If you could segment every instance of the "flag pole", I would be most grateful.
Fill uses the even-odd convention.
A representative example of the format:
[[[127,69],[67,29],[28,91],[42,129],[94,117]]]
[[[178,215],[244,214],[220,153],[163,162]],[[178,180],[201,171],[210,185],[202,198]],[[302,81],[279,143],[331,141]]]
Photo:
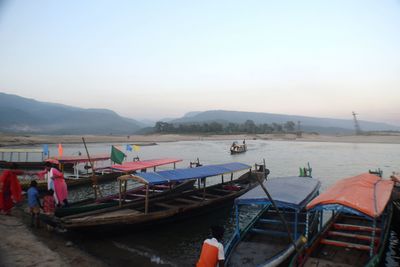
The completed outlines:
[[[87,155],[89,162],[91,166],[92,172],[92,184],[94,191],[95,199],[97,199],[99,191],[98,185],[97,182],[97,176],[95,175],[95,171],[93,163],[90,157],[90,155],[87,147],[86,144],[84,137],[82,137],[82,138]]]

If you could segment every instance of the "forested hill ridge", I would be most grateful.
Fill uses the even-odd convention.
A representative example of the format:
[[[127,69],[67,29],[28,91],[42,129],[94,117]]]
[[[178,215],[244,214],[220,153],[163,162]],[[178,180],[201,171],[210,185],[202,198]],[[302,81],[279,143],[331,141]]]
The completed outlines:
[[[13,133],[59,134],[132,134],[144,126],[142,124],[132,119],[122,117],[113,111],[105,109],[85,109],[59,104],[36,101],[36,100],[0,92],[0,132]]]
[[[242,124],[249,120],[253,121],[256,125],[267,124],[284,124],[288,122],[293,122],[297,124],[299,120],[300,122],[302,130],[311,132],[328,133],[349,133],[354,132],[354,120],[353,122],[351,111],[349,111],[349,119],[342,119],[324,118],[290,115],[267,113],[220,110],[209,110],[211,111],[197,112],[193,112],[187,113],[184,117],[167,122],[174,124],[206,123],[215,122],[226,124],[231,123]],[[373,122],[360,120],[359,123],[363,131],[399,131],[400,127],[391,125],[386,123]]]

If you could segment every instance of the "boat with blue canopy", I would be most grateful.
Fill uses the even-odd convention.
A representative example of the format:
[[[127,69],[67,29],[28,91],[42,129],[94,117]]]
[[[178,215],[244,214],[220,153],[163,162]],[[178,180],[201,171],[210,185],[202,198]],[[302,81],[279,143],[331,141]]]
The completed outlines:
[[[169,170],[147,173],[140,173],[128,175],[124,175],[118,178],[119,182],[119,206],[115,208],[88,214],[82,214],[79,216],[68,217],[61,218],[61,225],[65,228],[83,228],[123,225],[143,225],[159,223],[174,220],[207,212],[227,204],[235,198],[241,195],[256,186],[256,176],[260,173],[251,171],[251,166],[241,163],[236,162],[232,163],[209,165],[192,168]],[[198,181],[197,188],[177,193],[172,192],[169,195],[162,198],[148,198],[151,191],[151,186],[162,185],[170,186],[176,183],[187,181]],[[145,186],[145,194],[142,196],[144,201],[139,204],[126,201],[129,196],[125,189],[126,182],[131,180],[141,183]],[[207,185],[207,179],[214,177],[216,180],[219,175],[222,182],[211,185]],[[234,174],[238,172],[242,173],[236,180]]]
[[[327,266],[334,267],[365,266],[378,266],[380,262],[388,238],[392,213],[391,200],[391,196],[393,188],[393,181],[383,179],[375,174],[368,173],[364,173],[359,175],[340,180],[330,187],[323,193],[310,202],[306,208],[308,212],[318,212],[320,218],[331,216],[325,225],[320,224],[318,234],[308,242],[306,248],[302,251],[298,252],[291,262],[290,266]]]
[[[263,182],[263,185],[268,191],[272,200],[269,198],[261,185],[256,187],[235,200],[236,227],[232,237],[225,247],[226,266],[277,266],[288,261],[298,246],[304,243],[304,236],[306,232],[311,232],[316,219],[315,216],[306,217],[305,207],[318,193],[320,186],[319,180],[307,177],[294,177],[279,177],[269,179]],[[249,223],[241,222],[241,212],[247,214],[251,211],[255,214]],[[246,225],[241,229],[243,224]],[[285,227],[285,222],[288,227]]]

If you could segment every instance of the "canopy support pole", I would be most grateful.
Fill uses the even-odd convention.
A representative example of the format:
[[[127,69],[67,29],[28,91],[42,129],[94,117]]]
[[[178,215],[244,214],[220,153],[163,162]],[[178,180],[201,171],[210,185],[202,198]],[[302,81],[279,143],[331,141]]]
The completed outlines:
[[[371,258],[373,256],[374,252],[375,235],[376,231],[376,218],[374,218],[373,223],[372,236],[370,246],[370,251],[369,253]]]
[[[206,183],[206,178],[203,178],[203,202],[205,199],[205,189],[206,185],[205,187]]]
[[[309,227],[309,213],[307,210],[306,215],[306,219],[305,232],[305,236],[308,241]]]
[[[260,177],[256,174],[257,180],[270,201],[272,205],[275,209],[277,213],[284,225],[288,235],[288,237],[293,246],[297,253],[299,253],[299,251],[296,245],[295,241],[294,241],[287,223],[286,221],[279,210],[275,202],[264,185],[263,182]],[[267,180],[267,174],[264,169],[264,179]],[[264,163],[265,165],[265,161],[264,159]]]
[[[222,185],[224,182],[224,175],[222,173],[221,180]]]
[[[122,182],[123,181],[119,180],[119,207],[122,207]]]
[[[145,214],[149,213],[148,212],[149,200],[149,186],[150,185],[146,184],[146,193],[145,208]]]
[[[233,179],[233,173],[231,173],[231,179],[230,179],[232,183]]]

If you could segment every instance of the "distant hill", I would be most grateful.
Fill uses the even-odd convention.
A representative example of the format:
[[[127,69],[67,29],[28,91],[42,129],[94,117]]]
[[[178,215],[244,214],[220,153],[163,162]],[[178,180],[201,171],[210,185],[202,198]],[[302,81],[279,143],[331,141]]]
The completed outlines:
[[[104,109],[85,109],[59,104],[36,101],[36,100],[4,93],[0,93],[0,132],[17,133],[57,134],[131,134],[143,127],[143,124],[132,119],[122,117],[110,110]]]
[[[290,121],[296,122],[300,120],[302,129],[306,131],[323,133],[327,134],[332,133],[349,133],[354,132],[354,124],[352,119],[344,120],[346,119],[340,119],[324,118],[290,115],[267,113],[249,112],[218,110],[210,110],[212,111],[196,112],[189,112],[182,118],[171,120],[170,123],[199,123],[215,121],[222,123],[227,123],[231,122],[236,123],[243,123],[247,120],[252,120],[257,124],[269,123],[267,124],[276,123],[281,124]],[[396,131],[400,130],[400,127],[395,126],[384,123],[364,121],[359,121],[360,127],[365,131]]]

